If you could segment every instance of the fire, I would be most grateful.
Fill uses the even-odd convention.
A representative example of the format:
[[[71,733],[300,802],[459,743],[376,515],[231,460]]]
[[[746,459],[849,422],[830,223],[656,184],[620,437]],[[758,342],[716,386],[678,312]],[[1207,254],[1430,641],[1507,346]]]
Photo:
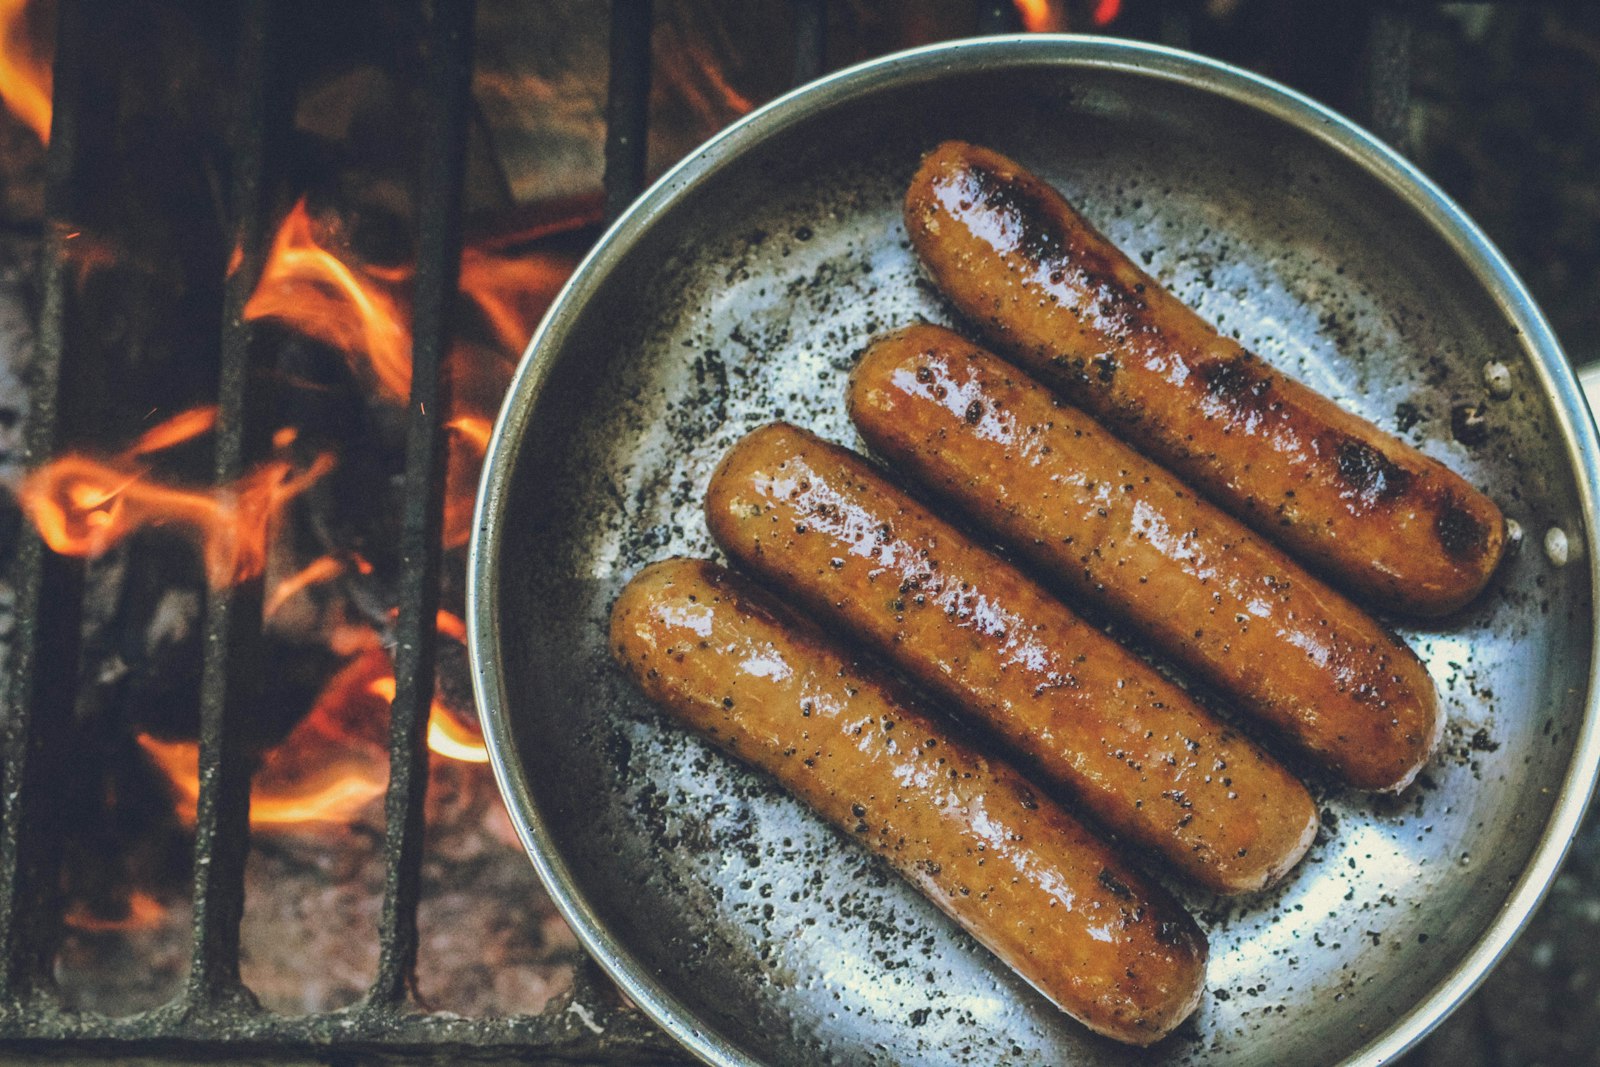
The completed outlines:
[[[405,267],[352,266],[319,242],[304,199],[289,212],[276,236],[259,284],[243,311],[246,319],[273,319],[343,351],[354,365],[368,367],[384,399],[402,404],[409,396],[412,336],[410,315],[398,294],[411,283],[412,271]],[[476,304],[498,348],[487,359],[507,362],[517,354],[572,269],[570,258],[551,255],[508,256],[468,247],[461,259],[460,290]],[[505,385],[487,365],[476,348],[458,345],[451,357],[453,408],[449,428],[443,544],[456,549],[469,540],[475,490],[491,426],[486,410],[498,401]]]
[[[434,753],[462,762],[487,763],[489,759],[484,743],[476,730],[462,724],[449,709],[436,700],[430,709],[427,737],[428,746]],[[370,692],[388,702],[393,702],[398,684],[393,676],[374,679],[368,688]]]
[[[468,247],[461,260],[460,289],[477,304],[491,328],[495,340],[504,355],[515,357],[526,346],[535,324],[573,271],[573,263],[566,257],[542,254],[508,258]]]
[[[62,918],[65,925],[79,931],[92,933],[129,932],[155,929],[166,914],[166,908],[152,896],[136,889],[129,893],[126,903],[126,915],[120,918],[107,918],[92,911],[81,902],[75,902]]]
[[[471,538],[476,485],[489,440],[491,425],[488,419],[480,416],[460,416],[445,425],[452,432],[447,444],[446,489],[442,533],[443,542],[447,548],[456,548],[466,544]]]
[[[708,42],[688,32],[669,20],[658,27],[656,46],[658,76],[662,84],[693,112],[708,134],[754,108],[756,102],[737,89],[724,74],[724,65]]]
[[[250,822],[255,828],[283,828],[308,823],[349,823],[386,791],[388,771],[385,720],[387,705],[368,692],[372,679],[393,671],[383,650],[371,647],[343,667],[328,683],[311,710],[283,740],[265,753],[252,781]],[[186,740],[169,741],[141,734],[137,741],[172,783],[177,814],[188,825],[194,822],[199,792],[197,742]]]
[[[36,40],[28,15],[29,0],[0,0],[0,99],[13,114],[36,133],[42,143],[48,144],[52,114],[52,59],[49,47]],[[53,39],[53,33],[41,34],[46,40]],[[53,22],[52,5],[48,14]]]
[[[1064,28],[1066,20],[1059,6],[1049,0],[1015,0],[1015,4],[1025,30],[1029,32],[1047,32],[1058,31]]]
[[[447,611],[442,610],[437,613],[436,624],[436,630],[439,635],[447,637],[460,643],[465,643],[467,636],[466,624],[461,618]]]
[[[153,473],[147,458],[215,429],[218,409],[206,406],[171,417],[107,460],[71,453],[46,464],[26,479],[20,496],[27,513],[54,551],[83,557],[103,552],[138,529],[160,526],[184,534],[199,546],[211,585],[220,587],[264,574],[273,524],[290,502],[334,467],[331,454],[300,468],[284,459],[300,434],[290,425],[273,434],[273,457],[230,486],[194,489],[165,483]],[[388,774],[387,720],[397,682],[380,633],[336,609],[322,638],[345,662],[290,734],[262,754],[252,781],[251,822],[257,829],[353,821],[386,791]],[[383,404],[404,404],[410,392],[412,328],[408,299],[412,268],[363,265],[341,254],[313,219],[303,198],[288,213],[275,237],[260,280],[242,312],[247,320],[273,320],[341,351]],[[479,310],[479,328],[491,344],[456,343],[449,356],[444,547],[458,547],[468,538],[477,479],[492,431],[491,411],[499,403],[513,361],[573,267],[569,258],[545,255],[518,257],[471,248],[461,258],[461,291]],[[199,796],[197,743],[141,735],[137,742],[171,782],[178,816],[192,824]],[[373,565],[346,548],[293,567],[268,590],[262,614],[271,619],[304,590],[351,572],[370,573]],[[428,746],[439,757],[473,764],[489,761],[476,725],[435,700],[429,712]],[[467,628],[459,616],[441,610],[435,624],[441,638],[464,642]]]
[[[264,782],[261,772],[252,784],[250,821],[253,828],[296,826],[307,823],[348,823],[386,790],[387,762],[362,761],[327,772],[319,777],[301,777],[295,785],[279,788],[280,784]],[[191,827],[196,820],[199,791],[197,742],[185,740],[166,741],[141,733],[138,743],[168,778],[174,789],[175,810],[180,820]]]
[[[295,204],[278,231],[259,282],[242,313],[247,321],[272,318],[345,353],[359,369],[364,365],[385,397],[403,404],[409,396],[411,372],[411,335],[409,313],[388,285],[369,272],[352,267],[318,243],[304,198]]]
[[[435,705],[433,712],[430,716],[427,739],[430,750],[438,754],[457,761],[473,763],[489,763],[489,757],[484,743],[476,730],[460,723],[453,714]]]
[[[218,409],[214,404],[189,410],[167,420],[141,435],[127,450],[129,456],[143,456],[170,448],[193,439],[214,429],[218,416]]]
[[[227,487],[199,489],[157,483],[142,469],[130,467],[128,456],[105,462],[81,454],[69,454],[48,463],[25,478],[19,496],[23,508],[52,550],[64,555],[91,557],[100,555],[126,537],[145,527],[166,527],[187,535],[201,547],[209,583],[217,589],[255,577],[264,570],[270,529],[286,505],[334,467],[333,457],[324,453],[303,470],[284,460],[270,460]]]
[[[1059,32],[1069,29],[1071,20],[1066,9],[1065,0],[1014,0],[1014,5],[1027,32]],[[1089,19],[1095,27],[1105,27],[1117,19],[1121,10],[1121,0],[1095,0]]]
[[[322,556],[291,576],[278,583],[264,602],[263,616],[270,619],[281,607],[296,595],[310,586],[329,581],[343,574],[346,568],[342,560],[332,556]]]
[[[1121,0],[1097,0],[1091,19],[1096,26],[1103,27],[1116,20],[1120,13],[1121,7]]]
[[[310,712],[283,741],[266,752],[252,782],[250,824],[257,829],[287,828],[309,823],[351,823],[386,790],[388,773],[387,718],[397,685],[388,653],[376,644],[377,635],[368,630],[369,646],[351,658],[322,691]],[[188,825],[194,823],[199,795],[197,742],[186,740],[166,740],[142,733],[137,742],[172,784],[177,815]],[[489,756],[476,730],[456,717],[445,705],[435,700],[429,716],[428,743],[433,753],[462,762],[485,763]],[[442,612],[443,628],[456,629],[461,620]]]

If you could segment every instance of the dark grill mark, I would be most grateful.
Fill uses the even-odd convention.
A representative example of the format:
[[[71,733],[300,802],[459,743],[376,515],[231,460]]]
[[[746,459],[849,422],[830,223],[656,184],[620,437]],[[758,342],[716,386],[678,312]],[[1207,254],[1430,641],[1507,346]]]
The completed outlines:
[[[1404,493],[1414,479],[1410,472],[1396,465],[1380,451],[1368,444],[1353,438],[1347,438],[1339,446],[1336,456],[1338,474],[1348,489],[1368,501],[1392,499]]]
[[[1208,396],[1225,403],[1236,412],[1262,411],[1267,408],[1266,398],[1273,384],[1272,376],[1257,372],[1255,359],[1247,354],[1241,354],[1233,358],[1206,364],[1199,373]]]
[[[963,200],[970,200],[984,209],[1005,215],[1009,227],[1019,234],[1018,251],[1034,263],[1065,262],[1067,249],[1062,234],[1047,222],[1050,215],[1039,194],[1016,179],[1006,179],[980,166],[972,166],[961,172],[964,179]]]
[[[1456,498],[1450,497],[1446,501],[1435,522],[1435,531],[1442,547],[1452,556],[1459,558],[1470,558],[1481,554],[1487,545],[1488,529],[1479,519],[1461,505]]]
[[[1108,868],[1102,868],[1098,876],[1099,882],[1108,890],[1118,897],[1125,899],[1131,899],[1133,895],[1131,889],[1124,883]]]

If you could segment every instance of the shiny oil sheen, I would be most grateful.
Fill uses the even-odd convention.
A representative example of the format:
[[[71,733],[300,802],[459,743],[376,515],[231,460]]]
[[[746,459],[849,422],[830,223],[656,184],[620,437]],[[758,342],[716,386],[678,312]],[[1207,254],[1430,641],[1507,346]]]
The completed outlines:
[[[693,730],[774,776],[830,824],[877,853],[935,904],[1012,965],[1044,994],[1092,1028],[1144,1046],[1171,1029],[1194,1009],[1202,992],[1205,946],[1192,920],[1158,890],[1145,886],[1118,855],[1000,761],[988,759],[885,682],[851,663],[831,640],[788,618],[752,584],[707,561],[675,559],[650,566],[631,582],[613,608],[610,637],[618,662],[653,699]]]
[[[1479,233],[1421,176],[1343,120],[1277,87],[1212,62],[1129,42],[1043,37],[955,43],[887,59],[831,78],[754,114],[671,172],[616,225],[571,282],[529,349],[492,442],[473,546],[470,628],[478,694],[501,788],[530,856],[580,938],[637,1002],[697,1055],[716,1064],[1378,1064],[1416,1040],[1481,979],[1544,892],[1582,811],[1600,754],[1592,712],[1595,436],[1572,374],[1528,295]],[[948,137],[989,145],[1035,169],[1164,285],[1263,358],[1438,458],[1488,492],[1525,533],[1482,598],[1451,618],[1400,630],[1427,663],[1449,721],[1440,753],[1401,797],[1385,800],[1317,785],[1325,823],[1306,861],[1273,893],[1230,903],[1186,893],[1212,945],[1206,995],[1194,1019],[1156,1049],[1136,1053],[1096,1037],[1045,1002],[875,859],[762,778],[671,724],[610,661],[605,626],[613,598],[640,566],[668,555],[711,552],[699,502],[717,460],[745,432],[778,416],[857,448],[842,399],[854,356],[874,334],[919,319],[950,323],[950,310],[920,279],[900,220],[901,200],[921,153]],[[1470,448],[1450,438],[1451,403],[1487,400],[1488,441]],[[1491,360],[1511,369],[1511,395],[1489,400],[1481,374]],[[1559,567],[1540,549],[1550,528],[1563,530],[1570,559]]]
[[[824,624],[835,626],[1008,745],[1042,785],[1052,783],[1104,826],[1152,850],[1194,884],[1228,894],[1270,887],[1303,856],[1318,830],[1318,812],[1300,782],[1248,740],[1197,707],[1182,690],[1095,630],[1039,585],[918,504],[857,456],[786,423],[774,423],[747,436],[728,453],[707,490],[707,521],[716,542],[739,566],[790,595]]]
[[[951,141],[928,155],[907,196],[906,220],[921,260],[951,300],[998,348],[1235,513],[1380,604],[1427,619],[1447,615],[1474,599],[1504,554],[1504,518],[1493,502],[1448,470],[1358,421],[1207,323],[1125,255],[1099,238],[1054,190],[994,150]]]
[[[1371,791],[1396,792],[1411,782],[1443,734],[1432,681],[1421,662],[1388,631],[1254,534],[1006,362],[942,327],[921,324],[875,341],[851,376],[850,409],[855,427],[894,468],[939,494],[1055,580],[1067,604],[1099,605],[1281,736],[1294,739],[1342,781]]]

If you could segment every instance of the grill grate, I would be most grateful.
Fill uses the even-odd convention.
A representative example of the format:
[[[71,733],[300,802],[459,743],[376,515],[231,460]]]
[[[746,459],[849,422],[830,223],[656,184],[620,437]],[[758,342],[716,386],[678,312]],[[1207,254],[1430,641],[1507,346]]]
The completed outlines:
[[[434,626],[441,566],[443,355],[447,350],[461,244],[462,167],[471,106],[472,0],[421,0],[427,36],[412,382],[407,433],[399,611],[384,846],[386,872],[377,975],[364,1002],[346,1011],[290,1018],[263,1011],[240,979],[240,925],[249,828],[250,764],[239,711],[261,676],[262,579],[210,592],[205,613],[192,955],[189,981],[177,1001],[142,1015],[116,1019],[64,1012],[53,994],[50,969],[60,932],[55,814],[66,781],[65,727],[71,720],[82,608],[83,564],[49,552],[35,532],[24,530],[14,561],[17,627],[2,686],[6,707],[0,803],[0,1044],[19,1052],[105,1056],[149,1055],[200,1058],[357,1055],[399,1059],[516,1059],[521,1062],[661,1062],[675,1047],[635,1010],[614,1007],[595,1019],[570,1011],[481,1020],[425,1015],[414,1008],[407,989],[417,953],[417,915],[428,755],[423,738],[434,687]],[[241,314],[267,256],[271,149],[288,120],[274,59],[286,45],[274,33],[280,5],[272,0],[243,0],[238,9],[229,201],[238,264],[223,292],[215,479],[224,486],[244,473],[266,404],[267,377],[251,373],[251,331]],[[79,126],[100,121],[90,103],[102,99],[85,48],[91,0],[60,0],[53,125],[48,160],[40,357],[32,371],[25,457],[31,467],[57,453],[92,423],[96,375],[71,329],[74,295],[64,243],[78,212],[78,178],[91,161]],[[612,0],[604,187],[606,219],[615,219],[644,185],[650,97],[651,0]],[[1409,72],[1405,18],[1387,9],[1379,13],[1364,70],[1363,99],[1387,136],[1397,137]],[[795,82],[807,81],[826,70],[827,0],[792,0]],[[574,980],[574,1002],[590,1005],[612,1002],[600,969],[587,961]],[[1018,30],[1013,4],[977,4],[975,25],[983,33]],[[1160,35],[1186,37],[1183,3],[1163,8]]]

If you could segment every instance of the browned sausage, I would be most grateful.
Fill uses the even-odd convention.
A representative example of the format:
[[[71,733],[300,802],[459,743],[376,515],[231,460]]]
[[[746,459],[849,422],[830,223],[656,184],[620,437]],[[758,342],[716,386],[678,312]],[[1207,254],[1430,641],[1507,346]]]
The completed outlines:
[[[1143,1046],[1160,1039],[1192,1012],[1203,987],[1206,945],[1192,919],[1164,893],[1129,870],[1102,842],[1011,769],[959,742],[879,675],[854,663],[816,629],[790,616],[763,593],[718,566],[698,560],[671,560],[647,567],[624,591],[612,610],[611,643],[618,659],[652,698],[728,751],[773,775],[830,822],[885,857],[904,877],[1055,1004],[1100,1034]]]
[[[781,422],[755,431],[735,445],[712,478],[706,502],[711,533],[731,556],[887,657],[918,682],[982,720],[1112,829],[1162,854],[1181,871],[1213,891],[1233,893],[1260,889],[1297,863],[1313,838],[1318,814],[1304,786],[1258,748],[1202,711],[1183,691],[1063,606],[1034,582],[893,487],[859,456]]]
[[[849,396],[851,418],[871,447],[937,491],[1084,598],[1106,605],[1156,644],[1360,789],[1402,789],[1427,760],[1443,729],[1433,685],[1424,666],[1401,640],[1274,548],[1010,365],[942,327],[918,324],[876,341],[854,371]]]
[[[1215,330],[1106,240],[1052,188],[997,152],[950,141],[927,155],[905,198],[905,219],[913,245],[939,288],[1003,353],[1258,530],[1380,605],[1426,617],[1462,607],[1480,592],[1503,554],[1506,526],[1497,505],[1453,472],[1267,364]]]

